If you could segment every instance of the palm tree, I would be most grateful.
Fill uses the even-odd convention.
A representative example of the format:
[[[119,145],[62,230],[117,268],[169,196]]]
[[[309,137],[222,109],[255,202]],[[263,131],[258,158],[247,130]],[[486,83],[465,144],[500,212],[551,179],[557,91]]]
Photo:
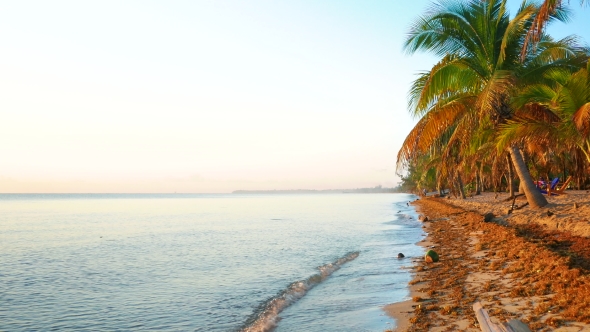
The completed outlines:
[[[429,51],[441,56],[441,60],[428,72],[421,74],[415,82],[410,92],[410,107],[415,116],[421,117],[414,129],[410,132],[398,154],[398,166],[409,160],[416,154],[422,152],[445,135],[449,137],[443,157],[450,157],[453,152],[461,156],[476,129],[484,125],[495,128],[512,117],[511,99],[518,85],[555,68],[567,65],[574,54],[565,45],[548,41],[536,49],[529,52],[521,62],[520,53],[523,43],[539,9],[535,4],[523,3],[513,19],[509,18],[506,8],[506,0],[491,0],[487,2],[472,0],[467,2],[447,1],[433,5],[427,13],[413,24],[405,44],[405,50],[410,54],[420,51]],[[530,205],[536,207],[541,207],[547,204],[545,197],[536,189],[525,163],[520,149],[515,143],[506,147]],[[555,17],[563,20],[564,15]]]

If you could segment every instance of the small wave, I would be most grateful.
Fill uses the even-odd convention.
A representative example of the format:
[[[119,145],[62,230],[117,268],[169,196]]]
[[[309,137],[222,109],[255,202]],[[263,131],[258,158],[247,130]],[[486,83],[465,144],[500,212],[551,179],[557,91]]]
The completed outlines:
[[[265,332],[274,329],[280,319],[278,315],[287,307],[301,298],[312,288],[323,281],[344,264],[355,259],[359,256],[359,252],[351,252],[333,262],[318,267],[319,273],[315,274],[304,280],[297,281],[291,284],[285,289],[281,291],[275,296],[262,303],[253,314],[246,322],[241,330],[243,332]]]
[[[413,216],[409,214],[402,213],[398,213],[394,215],[397,217],[399,218],[397,219],[404,220],[409,220],[413,219]]]

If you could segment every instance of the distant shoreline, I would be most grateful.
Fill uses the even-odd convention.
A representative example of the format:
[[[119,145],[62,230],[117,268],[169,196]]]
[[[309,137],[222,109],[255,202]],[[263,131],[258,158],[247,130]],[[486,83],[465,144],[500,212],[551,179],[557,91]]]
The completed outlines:
[[[231,193],[234,194],[299,194],[303,193],[307,194],[310,193],[314,194],[335,193],[400,193],[394,188],[383,188],[378,186],[373,188],[340,189],[317,190],[307,189],[285,190],[236,190]]]

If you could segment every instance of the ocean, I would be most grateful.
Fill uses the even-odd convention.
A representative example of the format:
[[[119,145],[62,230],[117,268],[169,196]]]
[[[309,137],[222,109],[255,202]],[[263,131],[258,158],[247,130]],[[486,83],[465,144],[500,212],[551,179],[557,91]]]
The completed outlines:
[[[412,276],[404,266],[411,266],[410,257],[419,256],[423,250],[415,244],[424,237],[415,211],[405,203],[416,198],[406,194],[285,194],[279,195],[193,194],[0,194],[0,331],[70,330],[77,331],[145,331],[382,331],[395,325],[394,320],[385,315],[381,308],[387,304],[404,300],[409,295],[407,285]],[[397,259],[398,252],[404,253],[408,258]]]

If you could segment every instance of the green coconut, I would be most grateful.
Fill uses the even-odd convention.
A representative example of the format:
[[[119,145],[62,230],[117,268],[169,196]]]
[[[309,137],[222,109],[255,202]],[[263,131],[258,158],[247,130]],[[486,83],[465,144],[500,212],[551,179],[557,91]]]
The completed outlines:
[[[425,255],[425,261],[429,263],[433,262],[437,262],[439,261],[439,257],[437,253],[436,252],[432,250],[428,250]]]

